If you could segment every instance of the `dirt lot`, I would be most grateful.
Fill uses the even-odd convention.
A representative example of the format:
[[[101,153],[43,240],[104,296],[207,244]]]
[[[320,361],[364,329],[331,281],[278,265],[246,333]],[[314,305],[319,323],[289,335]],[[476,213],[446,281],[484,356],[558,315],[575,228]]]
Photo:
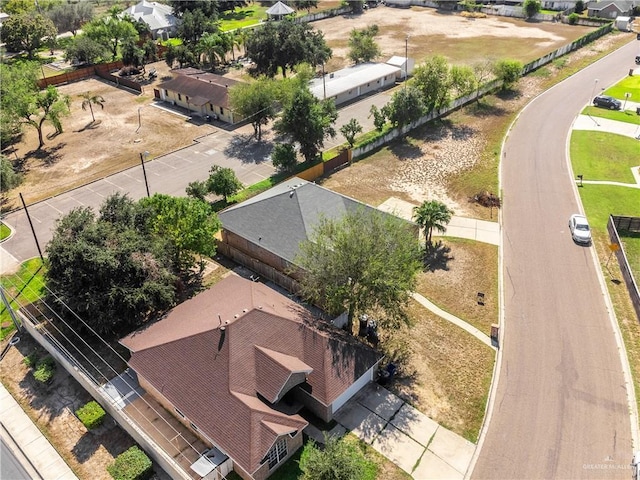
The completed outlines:
[[[22,142],[2,152],[12,158],[25,159],[26,181],[19,188],[28,204],[139,163],[139,152],[149,151],[153,157],[190,144],[194,138],[211,132],[210,126],[187,122],[184,118],[153,107],[153,85],[163,81],[162,77],[168,75],[168,68],[165,62],[158,62],[146,68],[155,67],[159,73],[158,78],[152,83],[144,85],[144,93],[140,95],[116,86],[97,77],[59,86],[59,91],[71,98],[70,115],[62,120],[64,133],[53,137],[54,129],[47,121],[44,128],[45,144],[40,153],[35,150],[38,144],[36,130],[25,126]],[[81,94],[88,93],[104,97],[104,108],[94,105],[95,123],[89,110],[83,111]],[[8,200],[15,205],[18,192],[14,190]]]
[[[412,7],[408,9],[381,6],[366,11],[362,14],[327,19],[312,23],[314,27],[322,31],[328,44],[333,50],[333,57],[328,63],[328,71],[347,66],[348,34],[352,29],[361,29],[370,25],[378,25],[379,33],[375,39],[382,51],[382,60],[395,55],[404,56],[407,47],[409,57],[416,58],[416,64],[428,56],[438,54],[446,56],[451,63],[470,63],[486,57],[498,58],[509,57],[526,62],[531,61],[589,32],[592,28],[545,22],[531,22],[503,17],[491,17],[472,19],[448,12],[444,12],[424,7]]]

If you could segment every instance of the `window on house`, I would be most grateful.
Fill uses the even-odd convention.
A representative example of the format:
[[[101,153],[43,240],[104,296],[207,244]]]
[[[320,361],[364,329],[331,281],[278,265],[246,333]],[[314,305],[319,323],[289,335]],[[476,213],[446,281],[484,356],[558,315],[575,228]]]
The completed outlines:
[[[181,411],[178,408],[174,407],[175,412],[182,418],[185,418],[185,414]]]
[[[209,104],[209,108],[212,113],[214,110],[214,109],[212,104]]]
[[[224,111],[223,107],[220,107],[220,115],[224,115]]]
[[[186,101],[189,102],[189,96],[186,96]]]
[[[190,423],[191,428],[196,431],[198,431],[199,430],[197,426],[193,423]]]
[[[170,95],[169,94],[168,90],[165,89],[164,91],[165,95],[166,96]]]
[[[367,83],[367,87],[371,86],[370,85],[370,83]]]
[[[269,464],[269,469],[273,468],[284,459],[287,455],[287,447],[286,440],[287,439],[283,438],[278,440],[268,453],[267,456]]]
[[[182,101],[180,100],[182,100],[181,94],[178,93],[178,100]]]

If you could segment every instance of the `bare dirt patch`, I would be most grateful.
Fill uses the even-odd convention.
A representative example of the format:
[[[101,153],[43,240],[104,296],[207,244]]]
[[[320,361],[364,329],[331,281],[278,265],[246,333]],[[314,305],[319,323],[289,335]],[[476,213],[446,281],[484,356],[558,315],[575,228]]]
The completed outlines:
[[[140,152],[149,151],[152,157],[192,144],[194,138],[212,132],[211,126],[186,121],[183,117],[153,107],[153,86],[168,76],[168,68],[163,61],[146,67],[158,69],[159,76],[155,82],[145,85],[143,95],[138,95],[96,77],[60,86],[59,91],[71,98],[70,116],[62,119],[64,133],[53,137],[54,128],[47,122],[44,127],[45,145],[41,151],[36,151],[38,143],[35,129],[25,126],[22,141],[4,151],[10,158],[24,160],[25,181],[19,188],[28,203],[34,202],[85,183],[101,178],[140,163]],[[94,123],[89,109],[83,110],[81,95],[88,92],[104,97],[104,110],[98,105],[93,105],[95,119]],[[9,202],[16,206],[17,188],[9,195]]]
[[[351,29],[361,29],[371,25],[378,25],[379,31],[376,40],[382,51],[382,58],[386,59],[394,55],[404,55],[406,47],[410,56],[420,62],[427,56],[437,54],[445,55],[452,63],[471,63],[480,58],[491,57],[497,58],[506,57],[528,62],[580,37],[593,29],[589,27],[579,27],[547,22],[527,22],[523,20],[489,16],[485,18],[466,18],[456,13],[444,12],[424,7],[413,7],[406,9],[382,6],[366,10],[362,14],[331,18],[312,23],[314,28],[322,31],[333,52],[333,57],[328,63],[330,71],[341,68],[349,64],[347,40]],[[408,34],[408,43],[404,44]]]

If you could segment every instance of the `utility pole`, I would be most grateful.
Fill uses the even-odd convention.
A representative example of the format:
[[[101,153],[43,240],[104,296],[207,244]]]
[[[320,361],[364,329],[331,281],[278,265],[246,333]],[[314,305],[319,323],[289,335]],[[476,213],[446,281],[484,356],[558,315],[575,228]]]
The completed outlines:
[[[31,219],[25,202],[21,193],[19,193],[19,196],[21,200],[24,209],[33,234],[37,249],[39,253],[41,260],[44,260],[42,252],[39,244],[33,224]]]
[[[140,157],[143,173],[146,188],[147,196],[148,197],[150,197],[150,193],[149,188],[144,162],[145,158],[149,155],[148,151],[143,152],[140,152]]]

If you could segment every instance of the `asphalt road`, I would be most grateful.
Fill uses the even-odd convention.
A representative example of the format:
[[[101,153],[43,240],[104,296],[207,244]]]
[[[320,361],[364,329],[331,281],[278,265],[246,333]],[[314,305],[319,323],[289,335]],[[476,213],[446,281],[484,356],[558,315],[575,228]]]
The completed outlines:
[[[190,182],[207,179],[212,164],[233,168],[240,181],[246,185],[252,185],[270,176],[275,171],[270,161],[270,146],[264,142],[257,142],[247,136],[254,130],[248,125],[231,132],[211,127],[212,134],[200,137],[194,145],[161,156],[145,163],[146,176],[151,194],[162,193],[174,196],[184,196],[186,187]],[[29,199],[25,198],[40,248],[44,252],[46,245],[51,239],[57,218],[77,207],[92,207],[96,213],[106,197],[116,192],[127,193],[134,201],[146,195],[143,167],[137,166],[59,195],[50,199],[30,205]],[[4,270],[3,265],[11,263],[3,260],[12,257],[19,263],[38,255],[37,246],[24,210],[20,209],[5,216],[2,220],[14,229],[15,234],[1,245],[0,250],[0,272]],[[325,141],[325,150],[345,141],[338,129],[352,118],[357,118],[365,132],[373,128],[373,119],[368,118],[371,105],[383,106],[390,98],[389,91],[366,97],[362,100],[340,108],[336,125],[337,137]]]
[[[630,478],[630,462],[632,455],[632,435],[623,367],[592,247],[580,247],[571,240],[567,225],[570,214],[581,211],[573,178],[566,158],[568,137],[572,121],[597,90],[615,83],[628,73],[640,44],[636,40],[565,81],[532,101],[517,120],[504,146],[502,168],[503,201],[502,220],[503,233],[504,339],[498,384],[487,432],[471,478],[481,479],[527,479]]]

